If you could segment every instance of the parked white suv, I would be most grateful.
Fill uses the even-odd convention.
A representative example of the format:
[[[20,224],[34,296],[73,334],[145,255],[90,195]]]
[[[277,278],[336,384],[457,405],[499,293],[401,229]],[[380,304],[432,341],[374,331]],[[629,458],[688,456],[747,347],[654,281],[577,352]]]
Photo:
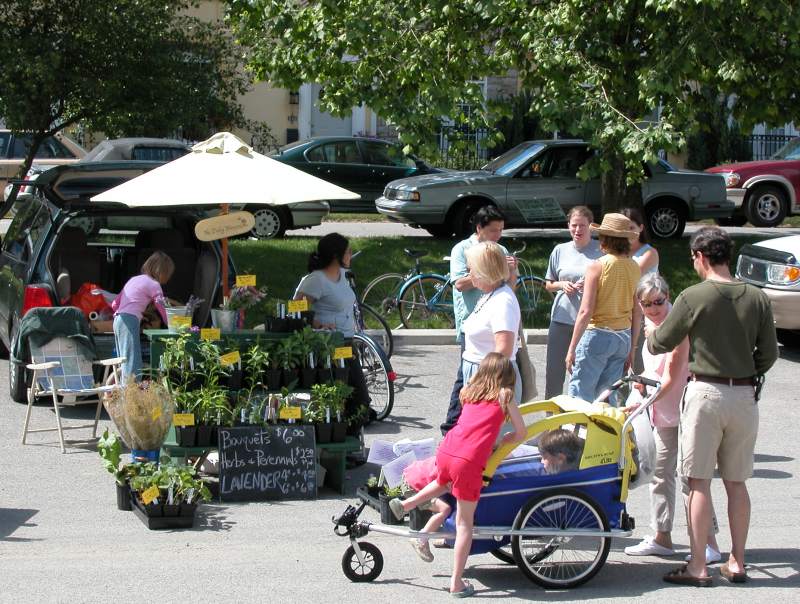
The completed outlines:
[[[800,234],[767,240],[753,244],[747,244],[741,248],[736,269],[736,276],[740,280],[760,287],[770,300],[779,341],[785,344],[793,344],[800,343]]]

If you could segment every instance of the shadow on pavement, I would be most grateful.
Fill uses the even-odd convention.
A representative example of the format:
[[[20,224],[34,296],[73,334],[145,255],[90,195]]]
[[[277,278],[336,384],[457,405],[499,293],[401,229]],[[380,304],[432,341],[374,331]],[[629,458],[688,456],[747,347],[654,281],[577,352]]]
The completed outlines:
[[[194,526],[191,531],[230,531],[236,523],[228,519],[230,515],[223,513],[229,509],[229,506],[206,504],[199,509]]]
[[[756,453],[754,456],[754,463],[779,462],[785,462],[794,461],[795,458],[786,456],[782,456]]]
[[[11,508],[0,508],[0,541],[15,542],[21,542],[40,541],[37,539],[10,537],[20,526],[33,527],[38,526],[34,523],[27,522],[40,511],[33,509]]]

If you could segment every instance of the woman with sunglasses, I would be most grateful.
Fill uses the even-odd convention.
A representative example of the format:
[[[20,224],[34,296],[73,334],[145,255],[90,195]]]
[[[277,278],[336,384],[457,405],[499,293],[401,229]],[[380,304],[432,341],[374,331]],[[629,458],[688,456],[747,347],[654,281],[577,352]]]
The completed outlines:
[[[645,346],[643,352],[644,376],[662,382],[662,387],[651,409],[651,422],[654,428],[654,438],[656,445],[656,463],[650,486],[650,496],[652,524],[656,536],[647,536],[638,544],[625,548],[625,553],[632,556],[670,556],[675,554],[671,538],[676,498],[676,474],[678,454],[678,430],[682,393],[688,379],[689,342],[687,338],[671,352],[654,356]],[[665,320],[671,308],[669,286],[659,274],[651,273],[644,276],[638,283],[636,295],[645,317],[645,333],[653,330]],[[712,511],[712,522],[706,550],[706,563],[718,562],[721,558],[715,536],[716,519]],[[637,392],[632,392],[628,400],[628,409],[633,410],[646,393],[644,385],[636,384]],[[681,484],[684,495],[688,494],[687,485]]]

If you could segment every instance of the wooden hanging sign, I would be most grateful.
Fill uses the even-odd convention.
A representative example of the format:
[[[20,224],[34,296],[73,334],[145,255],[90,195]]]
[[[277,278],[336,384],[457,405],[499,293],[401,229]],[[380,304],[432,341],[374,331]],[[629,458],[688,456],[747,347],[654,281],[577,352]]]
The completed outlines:
[[[241,211],[220,215],[199,221],[195,226],[195,234],[200,241],[213,241],[246,233],[253,229],[255,222],[253,215],[249,212],[245,211]]]

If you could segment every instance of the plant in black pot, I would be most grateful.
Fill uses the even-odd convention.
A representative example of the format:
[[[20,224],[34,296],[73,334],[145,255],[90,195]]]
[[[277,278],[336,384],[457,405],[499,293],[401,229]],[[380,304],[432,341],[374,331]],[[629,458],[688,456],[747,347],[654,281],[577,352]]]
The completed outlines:
[[[402,485],[391,487],[384,485],[383,490],[379,495],[381,523],[391,525],[399,525],[403,524],[403,520],[398,520],[394,515],[389,506],[389,501],[394,498],[403,496],[403,490]]]
[[[297,342],[297,352],[298,356],[301,360],[300,369],[300,388],[309,389],[317,382],[317,362],[319,357],[317,355],[317,335],[311,327],[307,326],[295,334]]]
[[[315,343],[315,354],[317,361],[317,383],[333,383],[333,365],[332,358],[335,350],[334,335],[332,332],[323,331],[315,332],[316,336]]]
[[[220,387],[216,385],[206,385],[195,393],[196,399],[196,415],[199,421],[197,429],[197,446],[206,447],[216,445],[217,425],[227,425],[232,419],[232,413],[226,392]]]
[[[347,436],[348,424],[345,414],[345,410],[346,402],[352,394],[354,389],[352,387],[341,382],[337,382],[327,387],[330,388],[329,401],[331,412],[334,418],[332,436],[332,442],[344,442]]]
[[[368,496],[378,499],[381,489],[378,483],[379,481],[377,477],[371,473],[365,484]]]
[[[167,387],[170,391],[191,389],[193,377],[193,365],[191,351],[193,345],[191,331],[185,330],[180,332],[174,337],[164,339],[164,348],[159,361],[159,368],[165,379]]]
[[[116,482],[117,508],[126,511],[131,509],[129,480],[136,475],[139,464],[133,464],[121,465],[122,445],[121,439],[115,434],[106,429],[98,442],[97,448],[106,470],[114,476]]]
[[[302,358],[302,356],[297,339],[292,335],[283,339],[278,345],[276,351],[282,371],[281,385],[292,388],[296,387],[298,380],[298,366]]]
[[[176,441],[179,446],[184,447],[195,447],[197,439],[197,419],[195,412],[197,401],[196,393],[178,390],[173,392],[175,400],[175,414],[190,414],[194,416],[193,425],[187,425],[175,426]]]
[[[279,374],[278,374],[274,387],[270,386],[268,378],[268,371],[270,367],[271,354],[267,341],[263,341],[259,338],[244,351],[243,360],[244,373],[243,384],[251,392],[258,388],[269,389],[277,389],[279,386]]]

